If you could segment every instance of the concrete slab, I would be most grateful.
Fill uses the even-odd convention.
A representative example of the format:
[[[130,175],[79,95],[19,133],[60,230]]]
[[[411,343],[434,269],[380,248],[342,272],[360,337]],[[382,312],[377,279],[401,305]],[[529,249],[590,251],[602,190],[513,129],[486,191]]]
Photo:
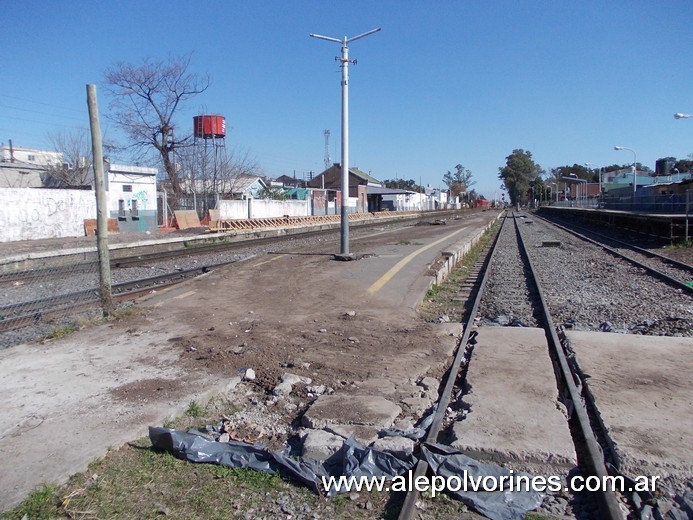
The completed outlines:
[[[321,396],[311,405],[304,415],[302,421],[305,426],[317,429],[336,424],[353,424],[389,428],[401,412],[401,408],[394,403],[380,396],[335,394]]]
[[[304,458],[319,461],[323,461],[327,459],[332,455],[341,449],[344,442],[344,438],[330,433],[323,430],[308,430],[303,434],[302,457]]]
[[[378,439],[378,433],[382,428],[374,426],[347,424],[331,424],[325,427],[325,431],[336,435],[344,439],[347,439],[352,437],[362,444],[367,446],[374,442]]]
[[[454,424],[452,445],[472,457],[497,463],[514,462],[544,465],[554,467],[573,467],[577,462],[566,418],[558,401],[558,391],[543,329],[537,328],[481,327],[466,378],[472,391],[462,399],[469,405],[470,410],[465,419]]]
[[[567,335],[580,367],[588,375],[587,386],[594,398],[601,417],[621,461],[622,469],[633,474],[650,475],[679,474],[693,474],[693,444],[690,439],[693,429],[693,338],[661,337],[570,331]]]

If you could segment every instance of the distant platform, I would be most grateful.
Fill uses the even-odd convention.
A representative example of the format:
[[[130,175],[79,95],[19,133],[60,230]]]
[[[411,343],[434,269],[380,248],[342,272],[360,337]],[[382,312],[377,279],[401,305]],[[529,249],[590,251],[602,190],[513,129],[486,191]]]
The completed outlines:
[[[574,207],[552,206],[541,206],[537,212],[541,215],[578,220],[587,224],[624,230],[659,238],[672,242],[683,241],[686,235],[686,214],[650,213],[646,212]],[[689,236],[693,233],[693,229],[690,229]]]

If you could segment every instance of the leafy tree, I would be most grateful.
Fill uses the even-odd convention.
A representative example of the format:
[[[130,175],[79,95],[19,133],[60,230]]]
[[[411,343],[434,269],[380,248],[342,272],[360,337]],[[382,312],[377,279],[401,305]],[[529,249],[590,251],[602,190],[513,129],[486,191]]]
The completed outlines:
[[[571,166],[562,166],[555,168],[552,172],[554,176],[563,177],[570,177],[575,176],[580,179],[591,181],[594,176],[591,170],[582,165],[574,164]]]
[[[210,85],[209,76],[199,76],[188,71],[191,59],[191,54],[178,57],[171,57],[168,62],[145,59],[139,64],[119,62],[105,71],[106,87],[112,97],[109,107],[112,112],[111,117],[119,127],[123,129],[131,141],[131,146],[145,153],[153,148],[160,158],[174,194],[181,193],[180,174],[172,157],[174,149],[185,144],[191,136],[174,137],[172,133],[175,128],[174,117],[184,102],[192,97],[205,91]]]
[[[534,181],[541,176],[544,172],[539,165],[534,162],[530,151],[526,151],[522,149],[515,149],[506,159],[506,165],[499,169],[499,179],[503,181],[505,188],[508,192],[511,204],[522,204],[528,200],[528,190],[531,194],[531,187],[530,182]]]
[[[693,160],[689,159],[683,159],[677,161],[674,166],[680,173],[689,172],[693,172]]]
[[[390,179],[383,181],[383,185],[388,188],[395,189],[402,189],[412,191],[421,192],[423,191],[422,187],[417,184],[413,179],[408,180],[400,179],[395,179],[389,180]]]
[[[288,200],[288,192],[281,187],[266,187],[261,190],[258,194],[258,198],[262,199],[279,200]]]
[[[472,185],[476,183],[476,181],[472,180],[472,173],[469,169],[465,169],[463,165],[457,164],[454,172],[447,171],[443,178],[443,181],[447,187],[453,199],[463,193],[467,192]]]
[[[678,160],[674,157],[667,157],[658,159],[657,162],[662,161],[668,161],[669,163],[673,163],[672,171],[665,173],[669,174],[674,170],[679,173],[683,173],[693,171],[693,160],[690,160],[693,156],[689,155],[689,159]]]

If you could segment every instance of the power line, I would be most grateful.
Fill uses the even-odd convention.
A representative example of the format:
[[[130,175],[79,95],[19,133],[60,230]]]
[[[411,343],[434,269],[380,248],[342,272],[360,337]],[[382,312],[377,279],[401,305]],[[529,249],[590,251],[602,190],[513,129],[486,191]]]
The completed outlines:
[[[39,114],[47,116],[54,116],[63,119],[69,119],[83,122],[89,118],[85,116],[86,117],[77,118],[77,117],[46,113],[45,111],[34,110],[25,108],[11,106],[9,105],[0,104],[0,107],[19,111]]]
[[[17,100],[35,104],[45,106],[49,106],[53,108],[70,111],[78,113],[84,113],[84,111],[77,109],[43,102],[31,100],[24,98],[19,97],[0,93],[0,97],[3,97]]]

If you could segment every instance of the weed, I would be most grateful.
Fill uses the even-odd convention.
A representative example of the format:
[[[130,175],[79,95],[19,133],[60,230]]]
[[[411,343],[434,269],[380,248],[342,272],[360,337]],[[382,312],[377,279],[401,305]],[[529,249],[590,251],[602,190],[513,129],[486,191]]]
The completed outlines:
[[[55,509],[59,502],[56,492],[55,486],[45,483],[42,487],[38,488],[29,494],[27,498],[23,501],[20,507],[16,510],[17,518],[43,519],[55,518]]]
[[[681,240],[674,243],[665,246],[665,248],[670,249],[681,249],[693,247],[693,240],[687,240],[689,241]]]
[[[197,418],[204,416],[204,407],[194,400],[191,400],[185,413],[188,417]]]
[[[442,288],[441,285],[434,284],[426,293],[425,298],[428,300],[435,300]]]
[[[73,324],[67,324],[65,325],[58,326],[53,329],[47,333],[46,338],[49,339],[59,339],[69,335],[76,331],[77,327]]]

